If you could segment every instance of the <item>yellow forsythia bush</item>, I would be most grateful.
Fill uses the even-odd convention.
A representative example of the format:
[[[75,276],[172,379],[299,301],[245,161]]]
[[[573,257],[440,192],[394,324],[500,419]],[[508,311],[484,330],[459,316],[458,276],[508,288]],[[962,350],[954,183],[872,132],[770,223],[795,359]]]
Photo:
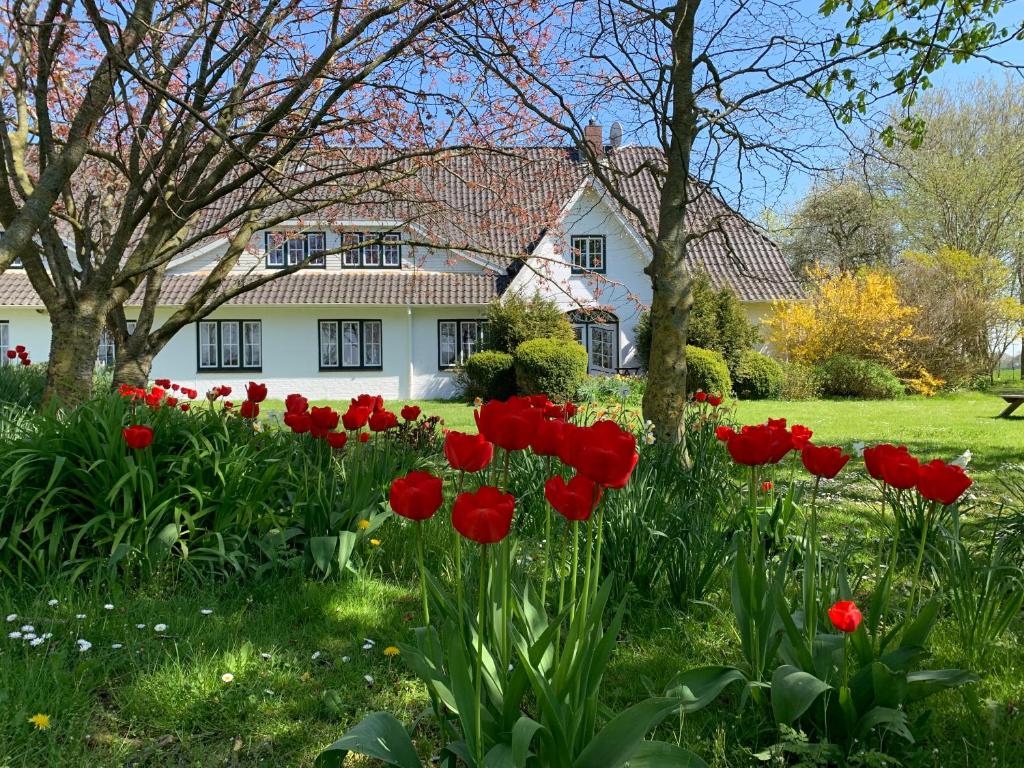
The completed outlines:
[[[805,300],[775,302],[772,314],[765,322],[769,329],[770,339],[779,352],[792,361],[813,365],[840,354],[878,362],[897,373],[905,371],[910,365],[907,348],[916,335],[913,322],[918,310],[903,303],[899,296],[897,280],[892,274],[880,269],[865,269],[855,273],[845,272],[833,275],[819,267],[810,272],[813,282]]]

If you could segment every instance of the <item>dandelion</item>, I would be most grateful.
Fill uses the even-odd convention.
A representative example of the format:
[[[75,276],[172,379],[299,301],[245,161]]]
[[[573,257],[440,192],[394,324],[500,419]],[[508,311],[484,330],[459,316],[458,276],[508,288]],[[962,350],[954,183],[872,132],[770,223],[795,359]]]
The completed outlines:
[[[160,633],[166,632],[168,628],[166,624],[161,623],[157,624],[153,628],[155,632]]]
[[[6,622],[11,623],[17,620],[18,616],[18,615],[13,613],[6,616]]]
[[[372,545],[370,546],[376,547],[380,546],[382,540],[378,539],[371,539],[369,543]]]
[[[48,600],[47,605],[51,607],[56,606],[59,602],[59,600],[55,599],[52,599]]]
[[[8,634],[9,639],[21,639],[23,634],[19,631],[13,631]]]
[[[365,530],[369,528],[370,524],[369,520],[363,519],[358,522],[358,526],[361,530]]]
[[[78,646],[79,652],[86,652],[92,648],[92,643],[84,639],[79,638],[76,642]]]
[[[229,673],[224,673],[221,677],[222,682],[228,684],[233,682],[234,678],[234,674],[227,672]]]
[[[400,654],[400,649],[395,646],[387,646],[383,651],[384,656],[396,656]]]
[[[204,616],[212,615],[213,611],[212,609],[204,608],[205,609],[200,609],[200,614]]]
[[[34,725],[37,730],[45,730],[50,728],[51,723],[51,719],[49,715],[41,713],[38,713],[28,718],[28,722]]]
[[[109,603],[108,603],[103,606],[105,610],[109,611],[114,609],[114,605]]]

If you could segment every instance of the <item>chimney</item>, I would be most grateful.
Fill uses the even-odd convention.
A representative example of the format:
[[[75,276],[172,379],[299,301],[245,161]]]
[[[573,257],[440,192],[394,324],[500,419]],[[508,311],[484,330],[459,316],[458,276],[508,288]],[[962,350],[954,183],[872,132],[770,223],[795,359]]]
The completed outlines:
[[[603,132],[603,127],[597,123],[595,119],[591,118],[589,122],[584,128],[584,143],[589,147],[596,157],[600,159],[604,155]]]

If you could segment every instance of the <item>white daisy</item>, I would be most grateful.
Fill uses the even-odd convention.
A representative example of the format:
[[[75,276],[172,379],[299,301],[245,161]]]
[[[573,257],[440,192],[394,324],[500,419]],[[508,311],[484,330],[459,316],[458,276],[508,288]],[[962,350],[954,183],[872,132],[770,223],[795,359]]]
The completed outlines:
[[[269,689],[264,689],[264,693],[269,696],[273,696],[275,695],[273,691]]]
[[[351,657],[346,655],[341,657],[341,661],[344,663],[349,663],[351,659]]]
[[[56,599],[51,599],[47,601],[47,605],[52,607],[53,606],[57,605],[60,601]]]
[[[123,644],[119,643],[113,643],[111,646],[112,649],[117,650],[123,648]]]
[[[36,637],[31,640],[30,643],[31,646],[36,647],[46,642],[45,638],[41,637]]]
[[[89,641],[80,638],[76,641],[80,652],[85,652],[91,649],[92,645]]]
[[[366,683],[370,686],[374,685],[374,679],[372,675],[366,674],[368,675],[364,675],[364,679]]]
[[[78,620],[83,620],[86,618],[86,614],[76,614],[75,618]]]
[[[264,652],[260,654],[260,655],[263,660],[270,660],[272,657],[270,653]]]
[[[166,624],[161,623],[154,625],[154,631],[158,633],[164,633],[168,628]]]
[[[112,610],[114,609],[114,605],[109,603],[108,603],[103,606],[105,610]]]
[[[27,633],[23,634],[22,639],[25,640],[33,640],[37,638],[37,634],[29,632],[31,633]]]
[[[312,654],[311,659],[312,660],[317,660],[321,655],[321,651],[317,651]]]
[[[234,679],[234,675],[231,673],[224,673],[221,677],[222,682],[227,683],[231,683]]]
[[[53,637],[52,633],[47,632],[47,633],[42,634],[41,636],[44,640],[48,640]]]
[[[29,633],[34,632],[34,627],[31,625],[25,624],[27,625],[23,625],[20,629],[22,633]]]
[[[16,621],[18,617],[17,614],[13,614],[6,615],[6,622],[10,623]]]
[[[8,634],[9,639],[21,639],[22,635],[22,633],[18,631],[13,631]]]
[[[146,624],[142,623],[135,625],[137,629],[144,629],[146,628]]]
[[[211,609],[205,608],[200,610],[201,615],[207,616],[212,614],[213,610]]]

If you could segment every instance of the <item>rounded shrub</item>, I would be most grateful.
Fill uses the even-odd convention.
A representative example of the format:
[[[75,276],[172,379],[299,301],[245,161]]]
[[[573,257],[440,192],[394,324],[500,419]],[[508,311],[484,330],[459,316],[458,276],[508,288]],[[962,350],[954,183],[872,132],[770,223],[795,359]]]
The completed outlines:
[[[783,379],[783,370],[781,365],[771,357],[753,350],[743,350],[738,355],[738,360],[732,371],[733,386],[737,396],[743,399],[778,399],[782,391]]]
[[[826,396],[849,397],[868,399],[894,399],[905,395],[905,387],[893,372],[877,362],[861,359],[846,355],[836,355],[817,366],[816,373],[821,385],[822,391]]]
[[[820,398],[822,393],[820,381],[813,367],[795,361],[781,363],[783,374],[781,393],[779,397],[783,400],[812,400]]]
[[[724,356],[718,352],[688,345],[686,349],[687,375],[687,394],[702,390],[706,392],[726,394],[732,391],[732,382]]]
[[[554,400],[567,400],[574,396],[587,376],[588,366],[588,354],[582,345],[557,338],[541,338],[524,342],[517,347],[514,354],[515,374],[519,393],[524,395],[545,394]]]
[[[505,399],[516,393],[516,380],[513,356],[504,352],[492,351],[481,351],[472,355],[467,359],[461,372],[461,376],[466,396],[470,398],[480,397],[484,399]]]

